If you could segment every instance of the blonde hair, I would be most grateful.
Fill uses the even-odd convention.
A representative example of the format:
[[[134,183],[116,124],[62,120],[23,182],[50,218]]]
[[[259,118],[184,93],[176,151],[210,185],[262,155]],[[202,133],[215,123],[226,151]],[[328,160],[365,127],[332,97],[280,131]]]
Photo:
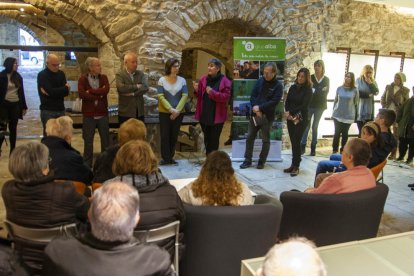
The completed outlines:
[[[365,79],[365,75],[367,71],[372,71],[373,75],[374,76],[374,68],[370,65],[368,64],[364,66],[361,72],[360,78],[361,77],[364,81]],[[372,76],[372,80],[374,80],[374,77],[373,78]]]
[[[112,168],[114,175],[124,175],[128,174],[145,175],[149,174],[158,170],[157,159],[150,146],[147,142],[139,140],[134,140],[126,143],[119,149],[113,162]]]
[[[46,124],[46,132],[48,136],[56,136],[60,138],[64,139],[69,136],[70,137],[72,136],[73,130],[73,120],[68,116],[62,116],[55,119],[49,119]]]
[[[198,177],[193,183],[191,188],[194,196],[202,199],[203,205],[208,205],[229,206],[238,205],[238,199],[242,192],[242,186],[235,177],[230,158],[224,151],[214,151],[208,155]]]
[[[121,146],[128,142],[128,141],[135,140],[145,140],[146,138],[147,132],[145,124],[141,121],[134,118],[131,118],[121,124],[118,134],[118,141],[120,145]]]

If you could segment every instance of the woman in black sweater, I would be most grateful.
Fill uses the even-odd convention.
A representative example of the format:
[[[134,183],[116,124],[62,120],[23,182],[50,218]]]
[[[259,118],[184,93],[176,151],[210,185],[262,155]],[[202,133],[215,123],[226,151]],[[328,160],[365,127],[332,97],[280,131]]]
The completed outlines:
[[[312,97],[312,84],[309,70],[306,68],[302,68],[298,71],[296,81],[290,88],[285,103],[285,115],[287,119],[287,124],[292,150],[292,162],[290,167],[284,170],[285,173],[290,173],[291,176],[295,176],[299,174],[299,168],[301,160],[301,139],[307,124],[308,116],[308,107]]]

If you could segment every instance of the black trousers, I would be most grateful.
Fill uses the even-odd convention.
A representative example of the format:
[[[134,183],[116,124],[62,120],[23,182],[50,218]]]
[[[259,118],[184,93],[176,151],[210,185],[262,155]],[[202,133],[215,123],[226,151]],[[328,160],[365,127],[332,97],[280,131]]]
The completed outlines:
[[[204,136],[204,142],[206,150],[206,155],[207,155],[213,151],[218,150],[219,146],[219,141],[220,137],[223,127],[224,123],[211,125],[206,125],[202,123],[200,123]]]
[[[118,120],[119,126],[126,121],[131,118],[135,118],[133,117],[122,116],[118,115]],[[137,119],[143,122],[144,124],[145,122],[145,116],[139,116],[135,119]]]
[[[160,129],[161,152],[161,156],[164,161],[169,162],[173,159],[175,152],[175,148],[180,128],[184,115],[180,114],[175,120],[170,120],[170,114],[161,112],[159,113]]]
[[[9,130],[10,148],[10,153],[12,152],[16,145],[17,130],[17,126],[20,115],[20,110],[19,103],[17,102],[10,102],[5,100],[0,108],[1,110],[1,115],[0,117],[6,121]],[[5,138],[4,135],[1,135],[0,142],[0,150],[2,145]]]
[[[350,129],[351,124],[344,123],[340,122],[335,119],[334,120],[334,125],[335,129],[334,134],[332,146],[333,147],[333,151],[336,152],[338,151],[339,143],[340,136],[342,135],[341,145],[341,149],[340,150],[342,151],[346,143],[347,143],[348,137],[349,127]]]
[[[291,120],[287,120],[287,126],[292,149],[292,166],[298,167],[300,166],[301,158],[301,139],[305,129],[307,125],[305,121],[302,121],[295,125]]]
[[[414,156],[414,138],[404,138],[400,137],[399,140],[399,159],[403,159],[406,154],[408,148],[408,154],[407,161],[412,161]]]

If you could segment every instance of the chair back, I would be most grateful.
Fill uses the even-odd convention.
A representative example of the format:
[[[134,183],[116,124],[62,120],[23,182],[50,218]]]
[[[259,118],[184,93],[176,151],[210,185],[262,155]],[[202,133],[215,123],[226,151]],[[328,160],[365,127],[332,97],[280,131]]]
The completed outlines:
[[[374,176],[377,182],[379,182],[384,183],[383,176],[383,169],[385,166],[387,162],[387,159],[384,160],[384,161],[379,164],[375,166],[370,169]]]
[[[155,243],[162,240],[166,240],[172,237],[175,237],[174,265],[177,275],[179,275],[179,235],[180,221],[175,221],[173,222],[161,227],[153,229],[141,231],[134,231],[134,236],[141,239],[143,235],[147,243]]]
[[[315,242],[316,246],[321,246],[376,237],[388,192],[388,187],[384,184],[379,184],[373,188],[346,194],[312,194],[290,191],[284,192],[279,196],[284,208],[279,236],[281,240],[287,239],[293,236],[303,236]]]
[[[181,275],[213,276],[232,276],[240,275],[241,260],[265,255],[265,254],[276,242],[283,208],[278,200],[277,205],[271,204],[265,204],[246,206],[193,206],[184,204],[186,216],[186,223],[184,229],[185,252],[180,266],[181,270]]]
[[[12,239],[13,245],[16,250],[20,255],[23,261],[28,267],[32,274],[38,274],[42,272],[43,256],[43,251],[47,244],[54,238],[58,236],[65,235],[69,236],[71,235],[75,235],[77,231],[77,227],[75,223],[57,227],[40,229],[21,226],[5,219],[4,223],[9,234]]]

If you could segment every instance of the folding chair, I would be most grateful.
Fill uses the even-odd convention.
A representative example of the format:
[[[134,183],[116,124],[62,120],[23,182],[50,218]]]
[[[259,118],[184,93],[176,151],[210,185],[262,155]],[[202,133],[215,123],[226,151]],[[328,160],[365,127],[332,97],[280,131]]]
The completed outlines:
[[[387,159],[384,160],[384,161],[374,167],[371,168],[371,172],[372,172],[377,182],[384,184],[383,169],[385,166],[387,162]]]
[[[153,243],[164,240],[168,239],[175,236],[175,244],[174,265],[177,275],[179,275],[179,231],[180,221],[175,221],[164,226],[158,228],[142,231],[134,231],[134,236],[141,237],[145,235],[147,243]]]

